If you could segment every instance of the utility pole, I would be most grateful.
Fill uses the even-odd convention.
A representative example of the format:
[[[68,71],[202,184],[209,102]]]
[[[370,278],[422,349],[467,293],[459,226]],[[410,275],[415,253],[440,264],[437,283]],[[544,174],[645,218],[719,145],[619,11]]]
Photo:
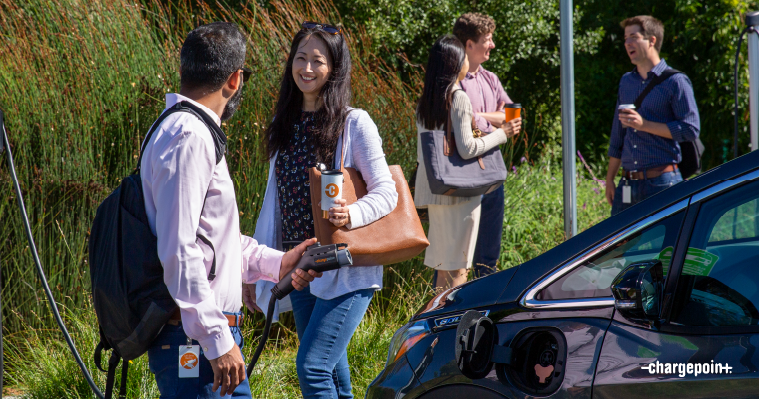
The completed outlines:
[[[564,221],[564,227],[566,240],[577,234],[576,184],[575,129],[574,76],[573,47],[573,5],[572,0],[560,0],[560,51],[561,73],[561,104],[562,138],[563,177]]]
[[[749,100],[750,122],[750,131],[751,151],[756,151],[759,147],[759,36],[755,31],[751,31],[748,35],[749,74]],[[748,12],[745,17],[745,24],[759,29],[759,12],[755,11],[753,12]]]

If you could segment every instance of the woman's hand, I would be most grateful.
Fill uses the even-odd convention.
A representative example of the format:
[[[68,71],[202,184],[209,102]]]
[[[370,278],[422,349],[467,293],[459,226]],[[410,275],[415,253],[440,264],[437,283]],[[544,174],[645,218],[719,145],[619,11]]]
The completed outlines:
[[[501,127],[505,132],[507,137],[510,138],[515,136],[520,133],[522,120],[520,116],[520,118],[516,118],[508,122],[504,122]]]
[[[329,221],[338,227],[342,227],[350,223],[349,209],[346,205],[348,200],[342,199],[338,199],[334,201],[336,206],[329,209]]]

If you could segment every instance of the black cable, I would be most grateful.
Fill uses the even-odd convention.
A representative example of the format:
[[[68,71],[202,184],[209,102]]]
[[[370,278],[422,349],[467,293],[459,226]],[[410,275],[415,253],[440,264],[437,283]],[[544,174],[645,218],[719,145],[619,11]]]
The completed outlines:
[[[22,194],[16,173],[12,154],[4,123],[0,119],[0,124],[2,124],[3,141],[6,148],[8,163],[24,224],[28,242],[38,273],[53,314],[59,327],[87,382],[92,390],[99,399],[104,399],[103,393],[99,390],[87,368],[81,358],[72,339],[63,322],[54,299],[43,270],[32,234],[30,224],[24,203]]]
[[[266,322],[263,333],[256,350],[247,368],[247,374],[248,380],[264,348],[269,336],[270,330],[272,323],[272,317],[275,309],[276,299],[274,295],[272,294],[268,307],[266,318]]]
[[[734,158],[738,158],[739,125],[738,127],[738,85],[739,77],[738,72],[739,56],[744,35],[748,32],[752,32],[757,33],[753,26],[749,26],[744,29],[739,36],[739,40],[737,45],[735,57],[734,74]]]

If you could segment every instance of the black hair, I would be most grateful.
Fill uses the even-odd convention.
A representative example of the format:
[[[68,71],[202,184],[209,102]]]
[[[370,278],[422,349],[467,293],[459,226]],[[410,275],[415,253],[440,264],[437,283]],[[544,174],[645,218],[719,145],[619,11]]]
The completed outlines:
[[[319,28],[311,29],[303,28],[294,36],[281,83],[273,120],[266,130],[264,140],[269,159],[273,158],[277,152],[284,150],[289,144],[294,133],[293,127],[300,119],[303,102],[303,93],[297,86],[292,73],[292,67],[295,56],[303,40],[316,39],[320,40],[326,45],[332,64],[332,72],[320,91],[321,107],[314,113],[314,130],[313,142],[316,147],[319,162],[330,162],[335,155],[337,140],[343,130],[351,98],[351,60],[348,46],[342,34],[334,34],[328,33]]]
[[[216,22],[200,26],[189,33],[182,46],[180,54],[181,86],[188,89],[205,89],[209,93],[219,90],[226,82],[232,73],[244,67],[246,51],[246,40],[236,24],[227,22]]]
[[[465,49],[461,42],[453,35],[444,35],[436,41],[430,50],[424,81],[424,88],[416,109],[417,119],[425,129],[434,130],[447,123],[450,97],[452,89],[463,66],[466,55]]]

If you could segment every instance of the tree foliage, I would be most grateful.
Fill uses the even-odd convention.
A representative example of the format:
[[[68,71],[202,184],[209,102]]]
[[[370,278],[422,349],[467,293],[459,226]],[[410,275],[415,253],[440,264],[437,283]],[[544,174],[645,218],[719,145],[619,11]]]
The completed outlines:
[[[704,156],[706,167],[713,167],[732,158],[732,73],[738,33],[743,29],[742,16],[747,10],[759,9],[759,2],[743,0],[642,0],[634,2],[620,2],[605,0],[579,0],[575,2],[574,31],[577,128],[577,148],[595,162],[604,162],[620,76],[633,69],[623,49],[623,31],[619,24],[625,17],[648,14],[661,19],[666,27],[662,55],[671,66],[688,74],[692,81],[701,116],[702,138],[708,150]],[[335,2],[343,15],[366,27],[372,42],[367,44],[379,50],[385,59],[403,71],[419,71],[426,62],[428,49],[437,37],[450,31],[456,18],[464,12],[474,11],[492,15],[497,26],[494,36],[496,47],[485,67],[498,75],[512,99],[522,103],[526,112],[526,140],[515,150],[521,154],[525,145],[540,142],[557,145],[560,116],[559,2],[554,0],[339,0]],[[748,152],[747,113],[747,53],[744,47],[741,57],[741,134],[739,148],[741,153]]]

